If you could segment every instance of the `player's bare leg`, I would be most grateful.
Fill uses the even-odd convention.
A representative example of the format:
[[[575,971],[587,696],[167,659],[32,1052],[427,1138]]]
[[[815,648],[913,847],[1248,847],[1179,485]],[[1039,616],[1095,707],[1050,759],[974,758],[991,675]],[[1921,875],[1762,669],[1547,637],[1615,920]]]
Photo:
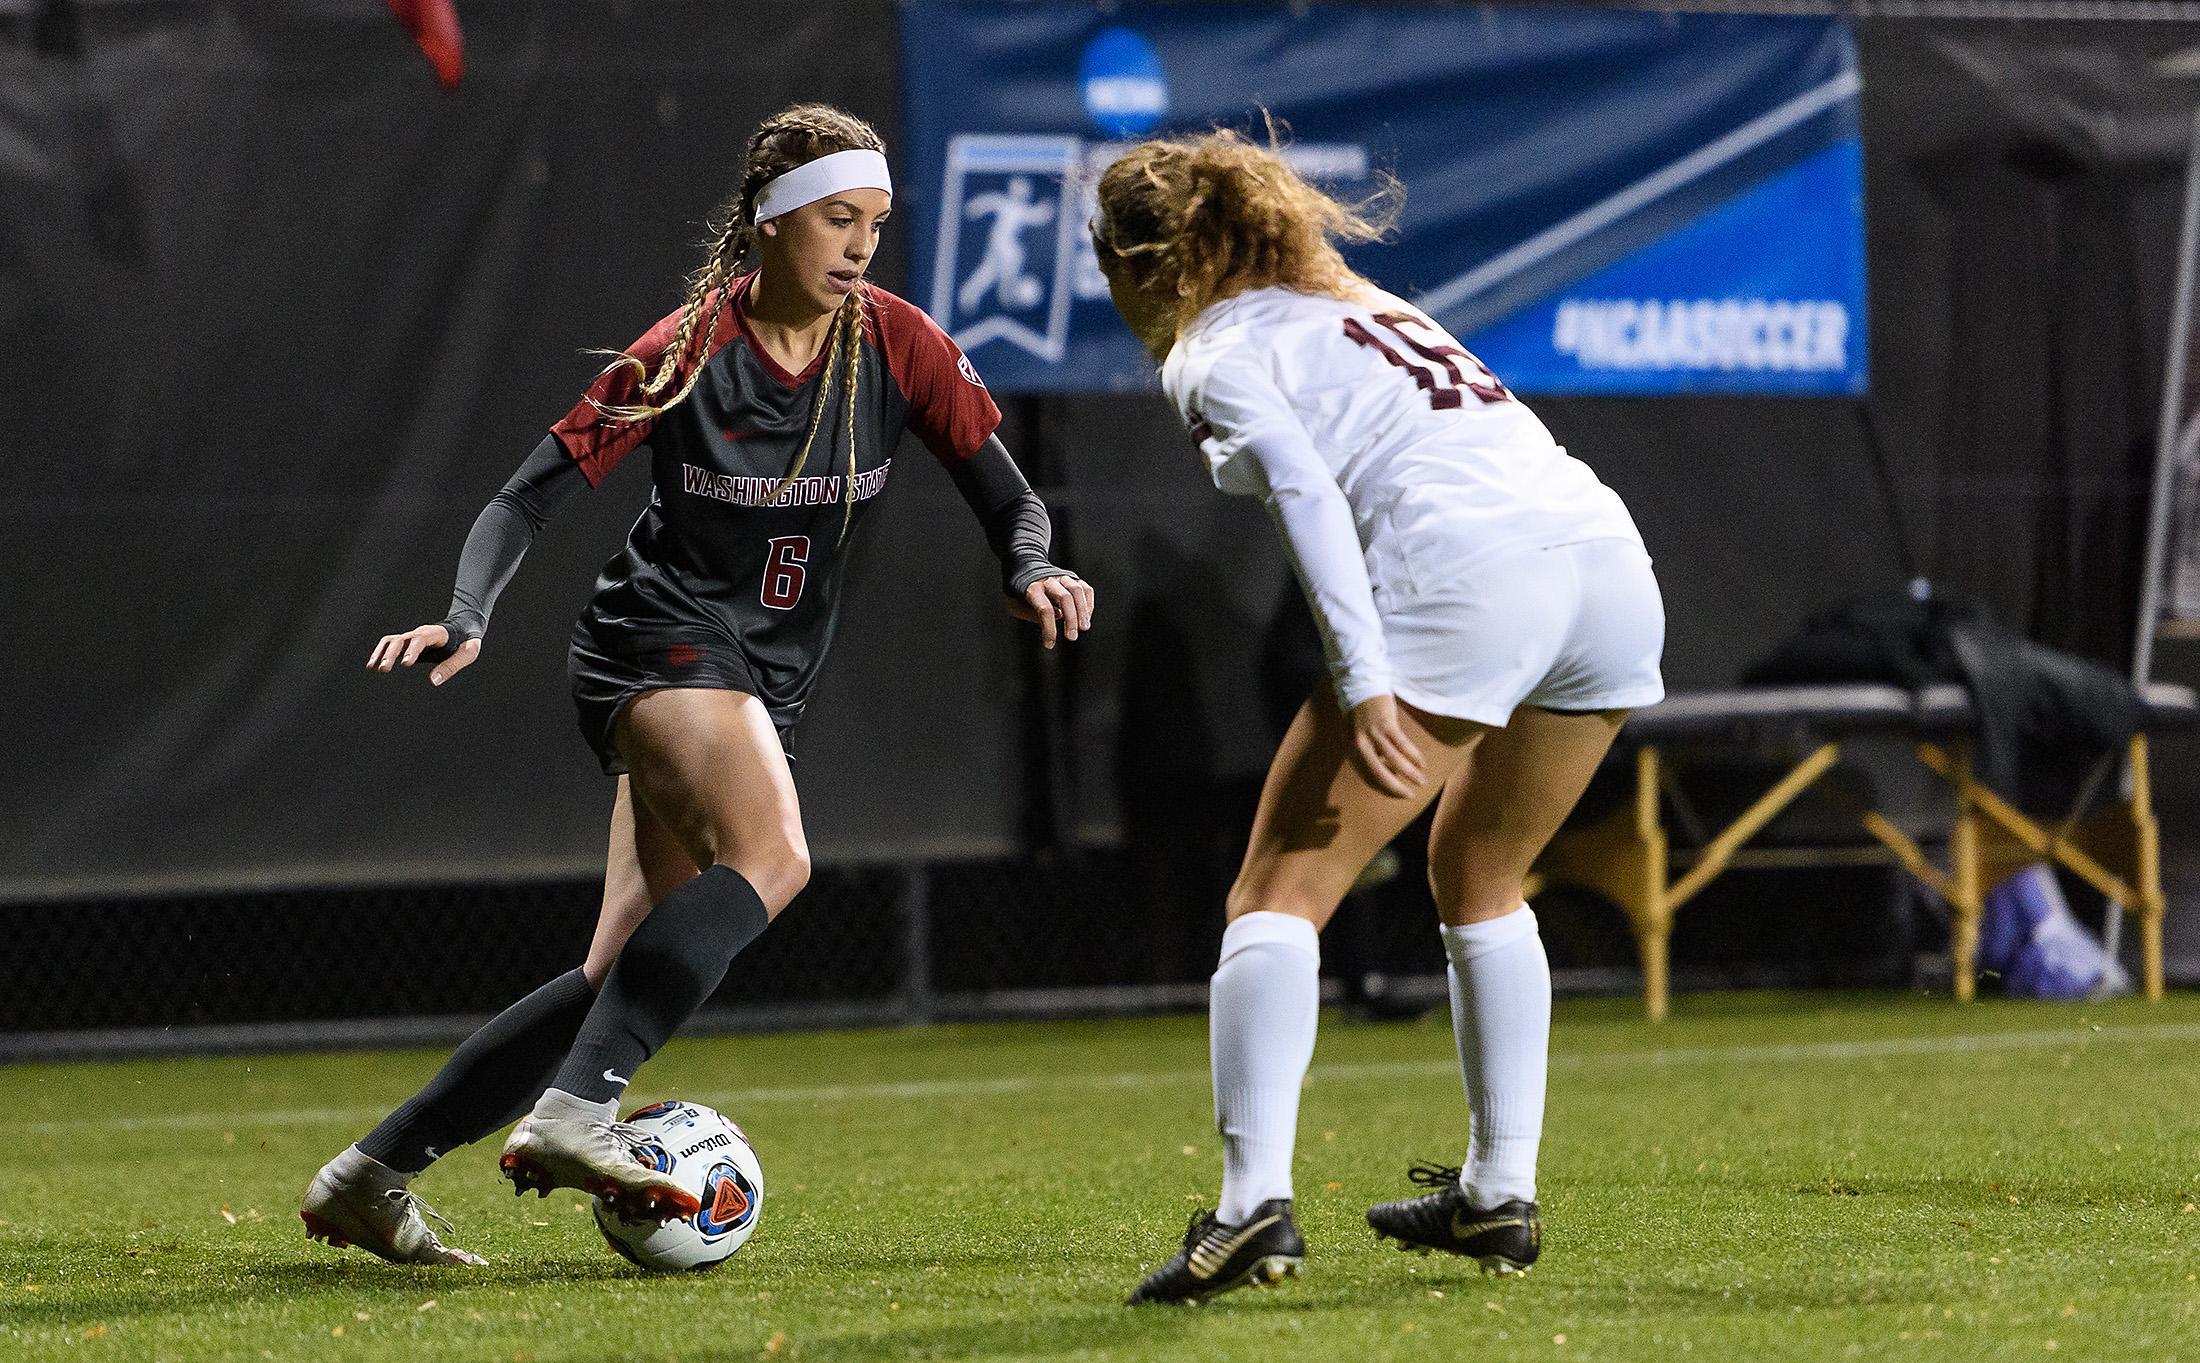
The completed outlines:
[[[1408,1249],[1441,1250],[1477,1259],[1488,1272],[1524,1272],[1539,1256],[1542,1233],[1534,1179],[1545,1101],[1550,1010],[1550,975],[1533,914],[1522,900],[1522,888],[1534,862],[1578,801],[1618,731],[1625,713],[1563,714],[1522,706],[1505,729],[1491,733],[1442,792],[1431,835],[1429,869],[1448,956],[1455,1032],[1470,1109],[1468,1152],[1463,1165],[1419,1164],[1410,1172],[1413,1181],[1434,1191],[1376,1206],[1367,1213],[1371,1227]]]
[[[1318,1000],[1318,934],[1367,863],[1416,817],[1467,759],[1485,727],[1399,706],[1408,737],[1424,763],[1426,778],[1410,795],[1392,795],[1374,785],[1355,759],[1350,723],[1325,685],[1296,716],[1269,771],[1241,870],[1229,896],[1225,935],[1210,995],[1210,1036],[1217,1120],[1224,1139],[1225,1180],[1218,1208],[1193,1219],[1179,1253],[1140,1284],[1130,1303],[1193,1302],[1246,1283],[1262,1283],[1297,1274],[1305,1249],[1292,1215],[1290,1171],[1300,1088],[1312,1057]]]
[[[1486,726],[1425,712],[1403,702],[1398,706],[1409,735],[1426,764],[1427,779],[1407,798],[1377,789],[1354,758],[1351,726],[1326,683],[1302,706],[1283,738],[1265,781],[1244,860],[1229,893],[1226,915],[1232,921],[1252,912],[1276,912],[1306,919],[1318,929],[1326,924],[1368,863],[1427,807],[1490,731]]]
[[[592,986],[600,987],[621,949],[652,908],[700,872],[694,860],[658,819],[633,796],[629,775],[617,777],[602,903],[583,971]]]
[[[673,890],[632,928],[604,976],[602,992],[556,1081],[508,1141],[500,1163],[517,1188],[577,1187],[603,1196],[634,1216],[692,1216],[694,1197],[635,1157],[640,1135],[615,1121],[616,1103],[638,1068],[709,995],[738,951],[750,943],[807,882],[808,862],[791,775],[770,718],[756,698],[729,691],[660,690],[639,697],[622,718],[618,740],[630,769],[639,862],[670,861],[667,840],[703,869]],[[606,947],[617,926],[608,923],[598,948]]]

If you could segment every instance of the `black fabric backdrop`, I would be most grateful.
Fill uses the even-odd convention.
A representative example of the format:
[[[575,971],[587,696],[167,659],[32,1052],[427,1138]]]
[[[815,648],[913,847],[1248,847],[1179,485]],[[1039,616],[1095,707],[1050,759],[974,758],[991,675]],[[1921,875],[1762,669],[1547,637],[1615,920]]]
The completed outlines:
[[[466,7],[469,73],[445,95],[379,0],[218,6],[90,5],[79,59],[0,45],[0,353],[12,434],[0,550],[0,899],[185,887],[593,874],[610,793],[573,731],[562,668],[565,628],[646,492],[631,469],[554,524],[503,601],[483,661],[445,692],[359,670],[375,635],[439,616],[458,543],[477,508],[594,370],[584,347],[623,344],[671,305],[754,120],[797,97],[840,102],[895,134],[893,7],[542,3]],[[1936,579],[2044,638],[2116,658],[2127,648],[2178,186],[2160,136],[2087,140],[2119,90],[2096,77],[2101,53],[2135,71],[2181,33],[2072,26],[1944,27],[1863,25],[1874,391],[1912,551]],[[997,605],[986,550],[941,476],[914,456],[871,526],[841,637],[797,751],[811,839],[821,860],[1002,852],[1063,829],[1095,842],[1166,824],[1257,775],[1272,746],[1254,667],[1285,571],[1259,508],[1214,494],[1158,397],[1016,403],[1005,434],[1055,500],[1068,550],[1103,594],[1099,628],[1066,657],[1037,662]],[[1672,625],[1667,675],[1677,687],[1723,682],[1811,608],[1899,588],[1907,571],[1855,407],[1842,401],[1537,401],[1550,425],[1628,498],[1658,561]],[[890,242],[877,276],[898,284],[900,242]]]
[[[0,894],[23,897],[98,889],[578,873],[600,866],[608,789],[576,738],[563,675],[563,636],[647,491],[637,465],[550,528],[502,605],[483,660],[448,691],[360,671],[374,635],[441,616],[456,548],[479,506],[600,365],[583,348],[624,345],[677,301],[707,212],[731,185],[744,136],[761,116],[797,97],[836,101],[895,133],[892,12],[714,4],[468,6],[469,74],[448,96],[378,0],[349,4],[87,9],[81,62],[0,49],[0,372],[9,376],[12,478],[0,508],[0,705],[10,717],[0,765]],[[984,543],[929,459],[911,458],[882,510],[801,765],[822,853],[1000,844],[1015,826],[1015,660]]]

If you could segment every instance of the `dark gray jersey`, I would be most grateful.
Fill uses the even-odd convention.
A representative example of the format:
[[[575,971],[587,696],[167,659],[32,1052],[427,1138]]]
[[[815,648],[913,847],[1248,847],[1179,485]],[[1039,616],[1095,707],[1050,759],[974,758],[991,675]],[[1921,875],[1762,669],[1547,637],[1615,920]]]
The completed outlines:
[[[610,371],[552,431],[592,484],[634,450],[647,448],[656,486],[622,550],[607,563],[575,633],[593,652],[665,672],[730,646],[746,657],[760,698],[783,725],[796,719],[831,639],[848,548],[870,502],[884,489],[903,430],[913,431],[951,472],[980,449],[1001,417],[966,357],[922,311],[884,290],[861,284],[863,333],[853,371],[839,364],[818,430],[809,430],[830,356],[822,353],[803,374],[788,374],[754,341],[744,304],[753,276],[741,276],[708,305],[720,307],[718,333],[706,353],[700,321],[689,344],[703,372],[688,397],[651,421],[621,423],[601,408],[635,402],[638,382],[630,366]],[[676,336],[680,314],[674,312],[626,352],[653,368]],[[788,477],[806,438],[810,443],[799,477]]]

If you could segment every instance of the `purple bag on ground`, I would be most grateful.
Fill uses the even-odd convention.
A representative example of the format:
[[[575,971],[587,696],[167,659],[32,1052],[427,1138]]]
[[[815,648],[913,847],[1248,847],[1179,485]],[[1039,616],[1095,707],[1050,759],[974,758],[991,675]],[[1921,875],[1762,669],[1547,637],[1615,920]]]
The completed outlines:
[[[2076,919],[2050,866],[2040,862],[2013,873],[1990,891],[1985,901],[1977,959],[1979,971],[1998,973],[2004,993],[2015,998],[2078,999],[2101,993],[2127,993],[2131,987],[2127,972]]]

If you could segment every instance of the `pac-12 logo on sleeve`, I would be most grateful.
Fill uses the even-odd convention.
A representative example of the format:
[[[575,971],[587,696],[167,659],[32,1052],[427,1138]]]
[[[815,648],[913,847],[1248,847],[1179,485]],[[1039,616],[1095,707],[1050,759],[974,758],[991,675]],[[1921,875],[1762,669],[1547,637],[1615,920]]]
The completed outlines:
[[[958,355],[958,369],[962,377],[972,385],[984,388],[985,384],[967,355]]]

